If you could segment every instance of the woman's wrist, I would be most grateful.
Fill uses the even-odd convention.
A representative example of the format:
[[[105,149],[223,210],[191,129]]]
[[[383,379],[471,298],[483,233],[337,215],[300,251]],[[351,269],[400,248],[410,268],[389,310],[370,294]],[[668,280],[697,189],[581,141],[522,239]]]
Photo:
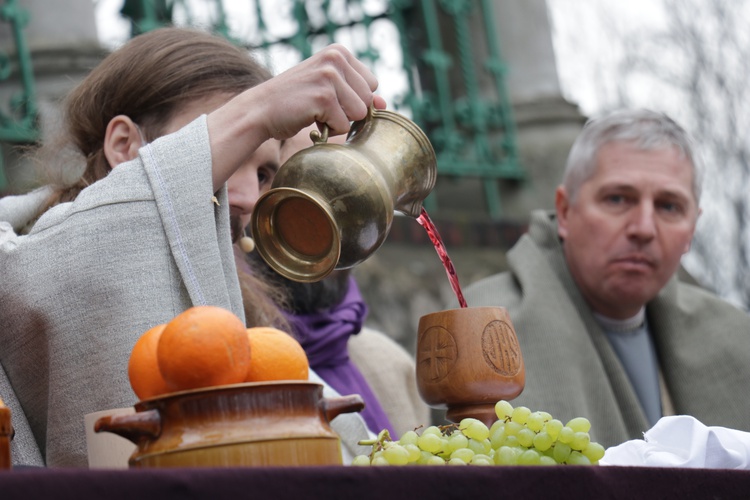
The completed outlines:
[[[253,153],[257,148],[272,137],[267,128],[268,121],[260,101],[251,89],[233,98],[226,104],[208,115],[207,122],[212,160],[213,179],[214,191],[218,190],[228,179],[247,157]]]

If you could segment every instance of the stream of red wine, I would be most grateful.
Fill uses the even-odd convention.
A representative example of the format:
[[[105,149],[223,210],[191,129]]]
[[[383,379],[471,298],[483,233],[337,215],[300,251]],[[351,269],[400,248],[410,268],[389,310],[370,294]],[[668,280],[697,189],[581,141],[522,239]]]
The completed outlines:
[[[447,251],[438,231],[424,208],[422,208],[421,213],[417,218],[417,222],[425,229],[444,267],[449,279],[452,288],[457,298],[460,307],[465,308],[467,304],[463,295],[453,263],[447,253]]]

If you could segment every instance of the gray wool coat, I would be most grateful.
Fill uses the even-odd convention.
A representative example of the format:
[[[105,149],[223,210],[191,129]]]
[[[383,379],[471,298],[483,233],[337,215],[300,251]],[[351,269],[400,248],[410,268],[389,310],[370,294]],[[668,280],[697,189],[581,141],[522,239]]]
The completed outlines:
[[[638,438],[650,427],[638,399],[621,363],[579,292],[567,268],[558,237],[554,215],[543,211],[534,211],[529,230],[508,253],[509,271],[484,279],[466,288],[465,297],[469,306],[503,306],[507,308],[518,337],[526,369],[526,385],[524,391],[512,404],[547,411],[563,421],[578,416],[588,417],[592,424],[591,437],[607,447]],[[675,276],[646,307],[647,318],[657,351],[660,367],[675,413],[694,416],[705,424],[750,431],[750,400],[747,396],[747,386],[750,381],[750,316],[701,288],[680,282]]]
[[[169,320],[191,306],[207,304],[225,307],[244,319],[242,302],[232,249],[226,188],[213,194],[210,150],[206,120],[204,115],[177,133],[165,136],[142,148],[137,159],[118,166],[104,179],[83,190],[74,202],[57,205],[43,215],[26,236],[16,236],[13,226],[19,223],[12,199],[0,204],[0,235],[0,396],[11,409],[16,435],[12,446],[13,462],[52,466],[87,466],[83,415],[91,412],[134,405],[136,398],[128,382],[127,364],[133,344],[145,330]],[[334,426],[349,453],[356,453],[356,441],[369,437],[362,420],[355,413],[338,416]],[[218,205],[211,200],[216,194]]]

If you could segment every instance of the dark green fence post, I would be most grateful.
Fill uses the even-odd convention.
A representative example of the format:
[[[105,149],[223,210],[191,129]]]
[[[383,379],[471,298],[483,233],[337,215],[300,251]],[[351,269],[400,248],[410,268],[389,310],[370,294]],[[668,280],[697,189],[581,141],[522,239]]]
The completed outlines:
[[[29,12],[20,7],[15,0],[6,0],[0,9],[0,20],[10,24],[16,49],[15,60],[5,53],[0,53],[0,80],[8,80],[14,77],[19,79],[22,90],[11,97],[8,112],[0,111],[0,143],[7,144],[31,144],[38,140],[39,134],[37,121],[38,117],[32,60],[24,33],[24,27],[29,23]],[[5,190],[8,182],[2,162],[2,152],[0,152],[0,191]]]

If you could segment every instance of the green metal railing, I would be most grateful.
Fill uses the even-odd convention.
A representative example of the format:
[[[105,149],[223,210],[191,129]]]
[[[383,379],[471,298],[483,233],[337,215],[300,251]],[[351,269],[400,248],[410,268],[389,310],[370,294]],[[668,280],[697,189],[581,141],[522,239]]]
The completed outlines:
[[[397,61],[402,88],[389,97],[389,106],[410,116],[427,133],[438,155],[438,174],[444,176],[480,178],[483,182],[489,214],[495,218],[502,216],[498,179],[520,180],[526,177],[517,156],[515,123],[505,87],[505,68],[495,33],[493,2],[486,0],[291,0],[280,2],[204,0],[200,2],[181,0],[124,0],[121,14],[131,20],[132,36],[169,24],[201,26],[263,55],[271,68],[282,54],[294,62],[308,57],[318,49],[332,42],[344,43],[360,58],[369,62],[377,72],[383,61]],[[22,31],[30,16],[15,0],[5,0],[0,9],[0,20],[10,24],[16,51],[13,55],[0,51],[0,80],[10,80],[20,88],[5,108],[0,108],[0,142],[12,145],[33,143],[39,139],[32,60]],[[250,21],[241,29],[230,25],[239,16],[226,10],[227,6],[237,7],[241,3],[245,8],[242,17]],[[0,191],[7,185],[0,162]],[[428,208],[435,208],[437,201],[432,194],[427,201]],[[382,35],[383,25],[391,28],[391,37]],[[393,83],[379,74],[383,88]],[[199,14],[194,7],[199,4],[204,5]],[[279,24],[292,28],[280,31]]]
[[[0,81],[9,80],[17,81],[20,91],[12,96],[6,109],[0,109],[0,143],[13,145],[35,143],[39,137],[36,96],[32,63],[29,49],[23,31],[29,20],[29,15],[27,11],[18,6],[16,0],[6,0],[0,8],[0,21],[10,23],[15,49],[14,55],[0,50]],[[0,191],[4,190],[7,184],[1,154],[0,157]]]
[[[526,177],[517,155],[515,122],[505,86],[506,69],[495,33],[493,3],[489,0],[316,0],[294,0],[270,2],[246,0],[246,17],[253,20],[245,29],[234,29],[228,23],[233,19],[226,9],[231,3],[220,0],[203,0],[209,15],[199,20],[188,2],[177,0],[126,0],[122,13],[132,21],[133,35],[167,24],[201,25],[265,56],[271,68],[279,54],[295,53],[297,61],[308,57],[319,48],[331,42],[343,43],[360,58],[370,62],[377,74],[377,64],[388,58],[401,59],[401,71],[408,83],[404,91],[390,99],[389,106],[410,116],[427,133],[437,153],[439,175],[461,177],[468,176],[482,178],[489,213],[495,219],[502,213],[498,184],[499,179],[521,180]],[[385,21],[396,28],[398,54],[387,53],[382,39],[376,39],[376,26]],[[273,29],[280,19],[294,28],[285,34]],[[437,202],[432,195],[427,199],[428,208],[434,208]],[[383,86],[389,84],[378,74]],[[183,21],[176,22],[180,11]]]

